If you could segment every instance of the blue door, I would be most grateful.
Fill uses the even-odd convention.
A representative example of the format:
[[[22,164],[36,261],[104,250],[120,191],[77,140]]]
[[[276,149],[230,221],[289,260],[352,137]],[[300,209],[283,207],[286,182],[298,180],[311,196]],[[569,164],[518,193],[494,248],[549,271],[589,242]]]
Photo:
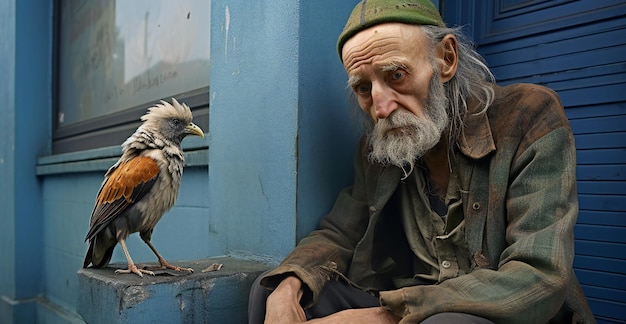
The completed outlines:
[[[598,323],[626,323],[626,0],[441,0],[440,8],[448,25],[463,25],[487,60],[499,83],[506,84],[523,82],[541,84],[551,88],[559,93],[575,135],[577,150],[577,170],[580,211],[575,231],[576,245],[575,269]]]

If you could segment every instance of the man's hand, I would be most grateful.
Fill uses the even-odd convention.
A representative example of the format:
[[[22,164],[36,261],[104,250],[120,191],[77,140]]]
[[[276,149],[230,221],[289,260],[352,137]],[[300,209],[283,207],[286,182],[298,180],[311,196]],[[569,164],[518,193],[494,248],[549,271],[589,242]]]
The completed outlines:
[[[266,303],[266,310],[265,323],[297,323],[306,321],[306,317],[304,311],[299,302],[303,294],[302,287],[302,282],[296,276],[289,276],[282,280],[280,284],[276,288],[268,297]]]
[[[374,307],[372,308],[350,309],[335,313],[326,317],[312,320],[306,323],[325,324],[332,324],[369,323],[390,323],[396,324],[402,319],[382,307]]]

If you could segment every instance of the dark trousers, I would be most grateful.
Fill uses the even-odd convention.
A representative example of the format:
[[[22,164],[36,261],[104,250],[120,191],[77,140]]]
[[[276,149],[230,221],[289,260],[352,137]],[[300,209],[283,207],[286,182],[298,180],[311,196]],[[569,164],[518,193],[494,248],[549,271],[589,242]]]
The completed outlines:
[[[379,299],[342,281],[328,281],[324,287],[316,304],[309,309],[305,309],[306,319],[320,318],[347,309],[376,307],[380,306]],[[264,322],[266,300],[271,292],[260,285],[260,279],[264,274],[256,279],[252,286],[249,298],[248,314],[249,324],[259,324]],[[492,322],[484,318],[473,315],[461,313],[442,313],[431,316],[421,323],[433,324],[448,323],[466,323],[487,324]]]

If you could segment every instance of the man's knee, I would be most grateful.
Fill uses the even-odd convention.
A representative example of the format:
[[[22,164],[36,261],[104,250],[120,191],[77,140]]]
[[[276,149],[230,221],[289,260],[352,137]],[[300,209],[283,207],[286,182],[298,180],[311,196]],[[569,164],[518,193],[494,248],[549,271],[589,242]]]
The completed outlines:
[[[260,284],[261,278],[263,278],[269,271],[258,276],[253,283],[250,290],[248,306],[248,319],[249,323],[263,323],[265,316],[266,300],[270,293],[270,291],[265,288]]]
[[[263,277],[266,273],[263,273],[256,278],[252,285],[250,289],[250,298],[252,298],[252,296],[256,296],[261,297],[265,295],[265,296],[270,294],[267,293],[267,289],[262,286],[261,286],[260,282]]]

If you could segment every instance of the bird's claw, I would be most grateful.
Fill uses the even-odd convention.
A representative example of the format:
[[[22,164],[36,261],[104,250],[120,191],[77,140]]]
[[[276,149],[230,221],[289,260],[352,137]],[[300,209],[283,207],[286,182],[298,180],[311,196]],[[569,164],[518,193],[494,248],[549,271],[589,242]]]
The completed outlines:
[[[195,271],[191,268],[185,268],[172,265],[167,262],[167,261],[164,260],[160,262],[162,268],[164,268],[179,272],[189,272],[193,273]]]
[[[114,273],[119,274],[134,273],[143,278],[143,273],[153,276],[155,275],[154,272],[148,270],[142,269],[137,268],[136,265],[132,264],[133,265],[129,265],[128,269],[117,269]]]
[[[193,273],[195,271],[191,268],[186,268],[175,266],[166,266],[165,268],[173,270],[179,272],[189,272]]]

